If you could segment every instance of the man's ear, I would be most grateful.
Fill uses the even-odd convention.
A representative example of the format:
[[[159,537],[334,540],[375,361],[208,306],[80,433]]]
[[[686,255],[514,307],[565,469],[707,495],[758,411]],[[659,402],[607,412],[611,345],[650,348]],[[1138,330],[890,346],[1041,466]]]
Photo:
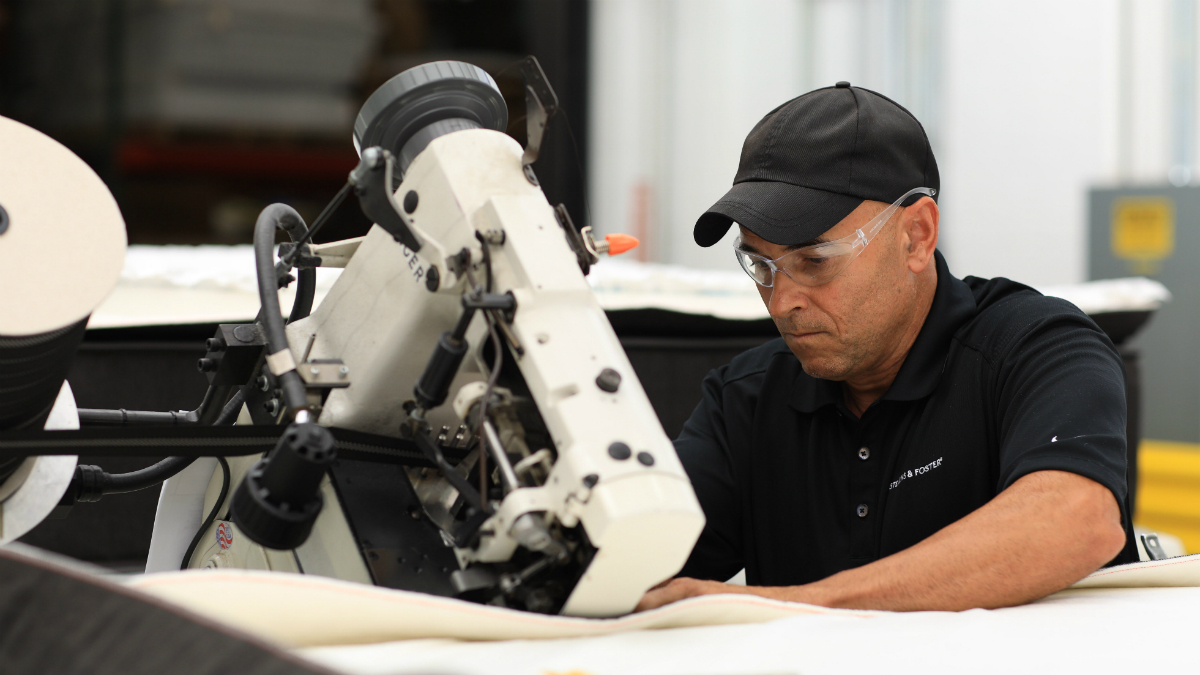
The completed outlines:
[[[909,269],[915,274],[919,274],[925,270],[931,262],[937,245],[939,229],[939,210],[935,201],[928,197],[924,197],[906,209],[901,225],[906,241],[906,258]]]

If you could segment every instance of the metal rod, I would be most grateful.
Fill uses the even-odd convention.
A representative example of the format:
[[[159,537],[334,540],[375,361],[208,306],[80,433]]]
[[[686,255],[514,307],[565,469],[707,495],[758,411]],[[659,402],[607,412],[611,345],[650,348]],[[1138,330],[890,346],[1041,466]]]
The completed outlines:
[[[506,493],[519,487],[519,483],[514,470],[500,441],[497,433],[490,420],[484,420],[483,427],[489,452],[495,460],[499,469],[502,478],[507,487]]]

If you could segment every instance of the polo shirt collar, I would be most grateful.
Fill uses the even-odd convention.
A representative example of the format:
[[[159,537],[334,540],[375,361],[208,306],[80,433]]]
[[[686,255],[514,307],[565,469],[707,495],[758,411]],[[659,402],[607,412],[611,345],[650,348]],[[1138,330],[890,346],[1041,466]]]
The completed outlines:
[[[934,298],[928,315],[895,380],[880,399],[902,401],[917,400],[932,394],[942,376],[953,335],[965,322],[975,315],[977,308],[973,294],[964,282],[952,276],[940,251],[935,251],[935,261],[938,279]],[[790,403],[792,407],[802,412],[811,413],[824,406],[842,401],[841,382],[812,378],[799,369]]]

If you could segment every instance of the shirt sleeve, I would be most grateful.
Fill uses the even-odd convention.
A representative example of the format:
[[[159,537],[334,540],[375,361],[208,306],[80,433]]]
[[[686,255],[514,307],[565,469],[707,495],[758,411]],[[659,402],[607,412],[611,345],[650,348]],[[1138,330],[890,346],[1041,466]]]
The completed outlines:
[[[1126,422],[1125,375],[1123,362],[1110,341],[1088,317],[1065,301],[1046,297],[1022,303],[1028,307],[1015,312],[1009,325],[1010,337],[995,365],[994,391],[997,402],[1000,447],[997,490],[1003,490],[1025,475],[1042,470],[1063,470],[1090,478],[1109,489],[1121,507],[1128,532],[1129,515],[1126,508]]]
[[[728,434],[724,376],[728,369],[727,365],[708,374],[702,385],[702,399],[674,442],[676,451],[694,488],[706,518],[706,524],[695,547],[679,576],[725,581],[744,568],[740,532],[741,502],[735,477]]]

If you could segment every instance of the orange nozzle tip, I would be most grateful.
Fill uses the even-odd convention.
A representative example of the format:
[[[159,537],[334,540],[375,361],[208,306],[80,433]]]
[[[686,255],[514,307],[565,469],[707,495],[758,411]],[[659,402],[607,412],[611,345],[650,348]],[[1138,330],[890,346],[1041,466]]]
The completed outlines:
[[[608,255],[618,255],[628,251],[638,246],[640,242],[637,238],[624,234],[609,234],[605,236],[605,241],[609,244],[608,251]]]

